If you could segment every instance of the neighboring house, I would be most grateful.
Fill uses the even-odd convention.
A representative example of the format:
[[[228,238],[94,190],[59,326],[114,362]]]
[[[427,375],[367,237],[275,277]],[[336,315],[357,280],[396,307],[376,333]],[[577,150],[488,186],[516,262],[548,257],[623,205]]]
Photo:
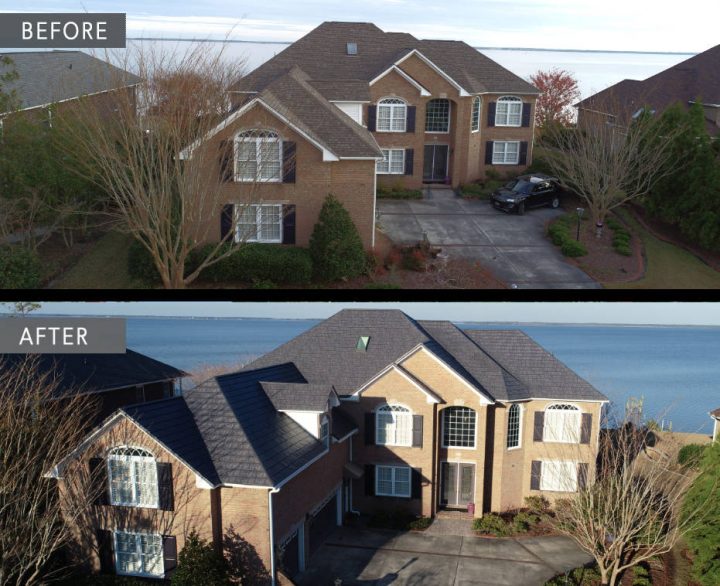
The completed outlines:
[[[205,138],[212,162],[207,174],[225,183],[227,207],[214,213],[219,238],[238,225],[237,235],[250,233],[253,240],[307,246],[324,198],[332,192],[349,211],[367,248],[374,246],[376,183],[418,188],[425,184],[446,183],[454,186],[480,179],[488,169],[513,171],[525,168],[532,161],[534,106],[539,90],[463,42],[419,40],[406,33],[387,33],[370,23],[325,22],[242,79],[230,89],[234,112]],[[263,183],[252,195],[263,202],[234,215],[232,204],[247,201],[248,183]],[[200,145],[195,144],[182,154],[189,158]]]
[[[234,374],[217,377],[176,398],[121,409],[94,432],[78,450],[55,467],[53,474],[63,487],[77,469],[99,468],[107,473],[96,523],[80,531],[90,542],[82,552],[94,568],[158,577],[169,575],[187,532],[193,528],[220,548],[232,549],[233,536],[242,538],[273,577],[279,568],[291,576],[303,569],[309,557],[345,515],[399,509],[432,517],[441,508],[466,510],[474,505],[474,515],[520,507],[527,496],[563,497],[593,477],[602,408],[606,397],[519,331],[464,330],[444,321],[415,321],[400,311],[344,310]]]
[[[183,371],[129,349],[123,354],[42,354],[34,356],[39,372],[51,374],[56,382],[55,393],[57,399],[77,393],[92,394],[99,402],[98,407],[97,422],[101,421],[122,406],[131,404],[157,400],[173,396],[181,387],[182,378],[189,375]],[[26,359],[27,355],[17,354],[0,355],[0,370],[11,368],[15,364]]]
[[[720,136],[720,45],[718,45],[642,81],[626,79],[577,103],[579,125],[585,125],[601,122],[626,126],[646,108],[659,115],[668,107],[678,102],[687,107],[696,102],[702,106],[705,116],[707,130],[711,136]]]
[[[113,94],[117,92],[131,92],[133,96],[136,86],[142,81],[139,77],[81,51],[54,51],[38,52],[16,52],[0,54],[10,58],[13,62],[9,66],[0,64],[0,74],[14,69],[20,76],[14,81],[2,84],[1,90],[5,93],[14,92],[19,103],[17,108],[10,112],[0,112],[0,130],[3,124],[11,122],[13,116],[23,115],[30,116],[43,121],[51,127],[53,123],[53,117],[70,103],[82,97],[87,97],[95,101],[99,111],[107,110],[109,115],[113,110]]]
[[[710,412],[710,417],[714,419],[713,433],[713,441],[717,441],[720,437],[720,408]]]

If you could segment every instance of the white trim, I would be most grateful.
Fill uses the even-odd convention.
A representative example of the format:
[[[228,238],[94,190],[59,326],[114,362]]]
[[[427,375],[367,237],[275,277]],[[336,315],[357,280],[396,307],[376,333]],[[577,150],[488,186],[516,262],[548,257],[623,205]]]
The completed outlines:
[[[372,250],[375,248],[376,234],[377,210],[377,171],[373,175],[373,203],[372,224],[371,245]],[[377,166],[377,160],[376,163]]]
[[[164,560],[163,541],[162,535],[157,533],[123,531],[116,529],[113,532],[113,553],[115,570],[118,575],[144,577],[158,579],[164,578],[165,574]],[[118,545],[117,540],[118,534],[137,536],[150,536],[159,538],[160,542],[160,550],[159,552],[162,570],[161,574],[153,574],[145,572],[124,572],[120,571],[118,561]],[[136,551],[141,540],[136,540]],[[143,555],[140,547],[139,555]]]
[[[478,434],[478,419],[479,419],[477,410],[467,406],[461,405],[449,405],[441,410],[442,414],[441,421],[441,432],[440,436],[441,442],[441,446],[443,449],[454,450],[476,450],[478,442],[477,440]],[[473,446],[449,446],[445,444],[445,413],[451,409],[467,409],[472,410],[475,416],[474,429]]]
[[[406,100],[397,96],[385,96],[378,100],[376,104],[376,117],[375,132],[385,134],[403,134],[407,133],[408,104]],[[388,119],[389,128],[383,129],[379,128],[380,116],[380,108],[390,108],[390,114]],[[393,129],[393,120],[396,120],[400,117],[394,116],[396,110],[402,110],[403,114],[401,118],[403,124],[402,129]],[[384,103],[386,102],[394,102],[392,103]]]
[[[460,504],[456,505],[441,505],[442,495],[442,463],[453,464],[458,464],[458,477],[456,478],[458,497],[461,484],[460,472],[461,473],[460,465],[472,465],[474,469],[473,472],[473,493],[471,502],[476,503],[477,487],[477,471],[478,467],[476,461],[448,460],[440,460],[440,477],[439,484],[441,485],[438,494],[438,505],[442,506],[459,507],[464,506]]]
[[[582,416],[585,412],[577,405],[569,401],[557,401],[546,406],[543,410],[543,443],[579,444],[581,444],[582,432]],[[546,431],[548,427],[547,420],[547,414],[549,410],[557,412],[576,412],[578,416],[578,425],[576,431],[577,435],[575,440],[571,439],[546,439]],[[555,407],[564,406],[564,404],[572,408],[570,409],[555,409]],[[563,437],[566,433],[566,429],[561,429],[560,432]]]
[[[600,400],[596,399],[593,400],[589,399],[583,399],[575,398],[571,399],[539,397],[527,397],[529,398],[517,399],[511,399],[500,401],[503,403],[525,403],[529,401],[548,401],[564,403],[584,402],[591,403],[598,403],[602,404],[611,402],[607,399]]]
[[[578,465],[582,462],[570,460],[540,460],[541,464],[540,478],[539,481],[540,490],[544,492],[550,492],[573,493],[578,491],[579,485]],[[543,488],[543,481],[545,464],[573,464],[575,487],[573,490],[566,490],[555,488]]]
[[[481,404],[489,405],[490,404],[494,404],[494,401],[489,398],[448,365],[442,360],[424,346],[421,346],[421,350],[424,351],[448,371],[455,376],[467,387],[479,395]]]
[[[122,90],[128,88],[135,88],[143,83],[142,81],[124,86],[79,95],[74,97],[61,99],[56,101],[45,103],[38,105],[5,112],[0,112],[0,116],[11,115],[20,112],[41,108],[46,108],[53,105],[67,102],[84,98]]]
[[[272,495],[279,492],[280,488],[271,488],[268,492],[268,505],[269,527],[270,562],[271,567],[270,571],[271,575],[271,586],[276,586],[276,564],[275,557],[274,534],[273,502]]]
[[[503,95],[496,100],[496,108],[494,124],[495,127],[512,128],[522,128],[522,119],[524,104],[521,98],[514,95]],[[508,123],[511,114],[510,111],[510,104],[517,105],[520,104],[520,119],[518,124],[512,124]],[[497,106],[502,100],[506,100],[503,103],[508,105],[507,113],[505,118],[506,123],[500,124],[498,122],[498,113]]]
[[[387,166],[387,171],[379,171],[378,167],[380,163],[380,160],[377,161],[376,166],[376,175],[405,175],[406,153],[407,149],[403,148],[396,148],[381,148],[381,151],[388,151]],[[392,172],[392,152],[402,152],[402,168],[400,172]],[[386,163],[385,162],[385,158],[383,154],[382,164]]]
[[[284,141],[276,131],[272,130],[251,129],[247,130],[242,129],[233,136],[233,181],[237,183],[283,183],[283,171],[284,163],[283,148]],[[274,162],[278,164],[278,171],[277,176],[270,178],[262,178],[263,168],[267,163],[262,156],[264,143],[274,143],[278,145],[278,159]],[[256,166],[254,177],[250,178],[245,178],[240,171],[241,163],[253,163],[252,159],[244,160],[239,160],[240,143],[254,144],[254,162]],[[259,136],[259,134],[269,134],[275,136]],[[259,133],[254,137],[252,133]]]
[[[407,447],[413,447],[414,421],[413,417],[414,413],[411,408],[403,404],[395,402],[387,402],[376,407],[372,412],[375,419],[375,431],[374,444],[378,446]],[[380,427],[378,424],[378,415],[384,415],[389,412],[392,416],[393,412],[392,408],[395,407],[401,409],[400,413],[404,416],[409,418],[409,435],[407,443],[402,443],[390,442],[386,441],[381,443],[378,438],[380,431]],[[392,422],[395,427],[397,427],[397,422]]]
[[[421,96],[428,97],[432,95],[431,92],[414,79],[395,64],[389,67],[389,68],[372,80],[370,81],[369,86],[372,86],[387,75],[393,71],[399,74],[404,79],[419,91]]]
[[[333,436],[331,431],[331,436],[333,437],[334,443],[341,443],[343,442],[354,435],[359,433],[359,429],[355,429],[341,438],[337,439]]]
[[[105,462],[107,476],[109,503],[112,506],[117,506],[150,509],[158,509],[160,505],[159,490],[159,480],[157,476],[157,460],[150,450],[140,446],[124,445],[114,446],[107,451]],[[141,499],[139,495],[135,494],[138,483],[134,470],[134,463],[151,464],[155,473],[155,490],[153,495],[154,501],[150,503],[141,503]],[[134,496],[134,500],[124,501],[114,499],[113,484],[113,473],[111,462],[130,463],[130,469],[128,482]],[[136,450],[148,453],[151,456],[144,456],[128,454],[115,454],[114,452],[123,450]]]
[[[451,77],[436,65],[418,50],[414,49],[397,61],[394,65],[398,66],[403,62],[412,56],[416,55],[449,83],[458,90],[460,97],[468,97],[472,94],[469,93]]]
[[[282,210],[283,204],[279,203],[252,203],[248,204],[242,204],[242,210],[239,210],[239,205],[233,205],[234,237],[234,241],[237,243],[245,242],[250,243],[258,243],[281,244],[283,240],[283,214]],[[258,238],[258,229],[264,225],[262,221],[264,207],[271,207],[279,209],[279,238]],[[255,238],[250,238],[242,239],[240,235],[240,218],[242,213],[249,208],[255,208]],[[267,182],[270,183],[278,183],[276,182]]]
[[[328,100],[328,102],[335,104],[339,103],[368,104],[372,103],[371,101],[367,100]]]
[[[262,106],[282,122],[306,139],[323,153],[323,162],[329,162],[338,161],[341,159],[329,149],[310,136],[304,131],[295,125],[260,98],[253,99],[245,105],[228,116],[214,128],[207,132],[205,136],[197,140],[189,146],[182,150],[180,154],[180,159],[185,160],[191,158],[193,151],[202,143],[208,140],[226,128],[257,105]]]
[[[473,97],[471,108],[471,134],[480,132],[482,125],[482,97],[478,95]],[[475,128],[474,123],[474,112],[476,102],[478,105],[478,111],[477,128]]]
[[[375,496],[383,496],[401,498],[411,498],[412,494],[412,468],[409,466],[386,464],[375,464]],[[395,491],[395,486],[396,482],[395,477],[395,469],[404,469],[408,470],[408,494],[388,493],[381,493],[378,488],[379,479],[378,468],[388,468],[392,470],[391,477],[392,490]]]
[[[517,140],[502,140],[500,141],[493,141],[493,149],[492,156],[491,165],[508,165],[515,166],[519,165],[520,157],[521,141]],[[507,153],[508,155],[507,146],[509,144],[517,144],[517,159],[514,161],[507,161]],[[495,150],[498,144],[504,144],[503,157],[503,162],[496,162],[495,157]]]

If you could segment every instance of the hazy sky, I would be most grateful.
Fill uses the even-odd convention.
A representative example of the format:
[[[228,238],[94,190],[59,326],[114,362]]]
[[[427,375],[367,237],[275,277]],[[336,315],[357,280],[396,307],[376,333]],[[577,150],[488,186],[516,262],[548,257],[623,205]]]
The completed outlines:
[[[687,7],[649,0],[455,0],[442,2],[434,0],[276,0],[272,2],[225,0],[204,0],[200,2],[184,2],[176,0],[29,0],[23,3],[16,0],[0,0],[0,11],[68,12],[126,12],[128,16],[128,36],[150,36],[223,37],[232,29],[234,38],[270,41],[293,41],[325,20],[373,22],[385,30],[408,32],[422,38],[445,38],[463,40],[475,46],[700,52],[718,43],[717,24],[718,0],[698,0]]]
[[[131,302],[77,303],[45,302],[39,313],[85,315],[142,315],[200,317],[323,318],[328,317],[343,308],[398,308],[417,319],[444,319],[456,321],[518,322],[576,323],[673,324],[709,325],[720,326],[720,303],[613,303],[487,302],[465,303],[288,303],[269,302],[265,303],[197,302]]]

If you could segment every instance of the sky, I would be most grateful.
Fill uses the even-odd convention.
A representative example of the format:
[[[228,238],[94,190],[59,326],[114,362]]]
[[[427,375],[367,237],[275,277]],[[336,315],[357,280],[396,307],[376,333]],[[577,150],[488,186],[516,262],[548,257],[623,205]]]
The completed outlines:
[[[324,20],[373,22],[385,30],[408,32],[422,38],[442,38],[463,40],[474,46],[685,52],[699,52],[718,44],[717,25],[717,0],[696,0],[689,9],[656,0],[503,0],[351,0],[277,0],[270,2],[231,0],[204,0],[200,2],[184,2],[176,0],[27,0],[21,3],[16,0],[0,0],[0,11],[69,12],[125,12],[128,16],[128,36],[144,36],[222,38],[229,34],[231,38],[264,41],[294,41]]]
[[[417,319],[440,319],[461,322],[476,321],[480,322],[603,323],[637,325],[701,325],[720,326],[720,303],[685,302],[681,303],[601,302],[489,302],[459,303],[355,303],[279,302],[108,302],[93,303],[81,302],[49,302],[42,304],[39,314],[145,316],[202,317],[243,317],[297,319],[314,319],[325,318],[344,308],[387,308],[400,309]]]

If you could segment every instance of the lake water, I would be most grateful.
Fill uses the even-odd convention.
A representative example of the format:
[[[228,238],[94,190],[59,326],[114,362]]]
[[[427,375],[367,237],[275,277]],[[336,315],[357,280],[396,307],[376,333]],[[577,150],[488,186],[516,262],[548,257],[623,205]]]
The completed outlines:
[[[711,421],[707,412],[720,406],[720,328],[678,327],[646,327],[551,325],[488,325],[474,323],[461,326],[470,328],[521,329],[581,376],[586,379],[618,405],[623,406],[629,397],[644,397],[646,416],[667,420],[676,431],[711,433]],[[269,351],[315,325],[318,320],[210,319],[127,318],[127,338],[129,347],[188,371],[192,371],[203,365],[238,365]]]

